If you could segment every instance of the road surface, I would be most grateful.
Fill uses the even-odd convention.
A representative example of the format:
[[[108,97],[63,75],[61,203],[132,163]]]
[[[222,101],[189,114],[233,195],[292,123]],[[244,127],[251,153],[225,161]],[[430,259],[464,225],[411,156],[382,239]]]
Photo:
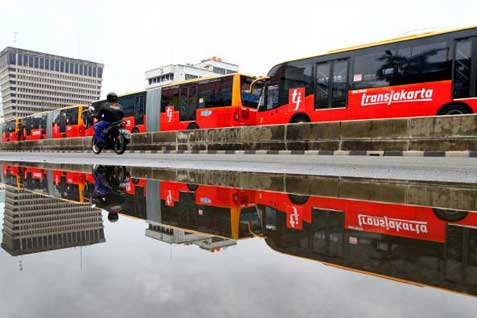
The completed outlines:
[[[157,154],[129,153],[119,156],[115,154],[105,153],[98,155],[86,153],[30,153],[0,152],[0,160],[11,161],[92,164],[157,167],[164,168],[199,169],[278,173],[321,175],[394,179],[435,181],[452,182],[477,183],[477,158],[457,158],[401,157],[338,156],[298,155],[261,155],[257,154],[249,155],[185,154]]]

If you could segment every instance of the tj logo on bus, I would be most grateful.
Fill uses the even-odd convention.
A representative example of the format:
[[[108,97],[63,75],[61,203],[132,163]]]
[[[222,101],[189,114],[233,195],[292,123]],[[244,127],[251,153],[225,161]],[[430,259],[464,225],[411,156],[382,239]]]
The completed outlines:
[[[294,88],[289,90],[289,104],[293,105],[294,107],[294,111],[298,111],[303,103],[303,98],[305,95],[305,88]]]
[[[289,214],[289,226],[293,229],[301,229],[302,227],[301,222],[301,218],[296,207],[294,205],[292,208],[293,212]]]
[[[167,106],[166,109],[166,117],[168,118],[168,122],[172,122],[173,113],[174,109],[174,106]]]

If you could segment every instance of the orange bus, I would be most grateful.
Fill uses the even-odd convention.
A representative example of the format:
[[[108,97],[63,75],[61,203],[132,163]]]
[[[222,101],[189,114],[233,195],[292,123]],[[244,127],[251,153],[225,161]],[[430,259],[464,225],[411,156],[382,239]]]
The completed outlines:
[[[431,32],[331,51],[321,55],[281,63],[275,66],[269,71],[268,76],[257,80],[252,86],[252,91],[259,88],[262,92],[257,114],[257,125],[331,121],[462,114],[477,113],[477,26],[462,29],[439,32]]]
[[[258,95],[254,95],[250,94],[250,86],[256,77],[238,74],[233,74],[208,78],[195,79],[169,85],[163,87],[161,93],[160,131],[195,129],[229,127],[247,125],[251,125],[255,123],[255,110],[258,104]]]
[[[82,137],[88,135],[92,135],[92,127],[89,131],[87,128],[92,126],[92,122],[89,126],[85,121],[85,116],[88,111],[88,107],[84,105],[74,105],[63,108],[54,111],[54,118],[52,128],[52,138],[78,137]]]
[[[22,118],[21,121],[22,133],[24,140],[31,140],[46,139],[47,135],[47,120],[48,112],[44,112],[35,114]]]
[[[146,99],[147,95],[145,91],[141,91],[139,92],[130,93],[119,96],[118,103],[121,104],[124,114],[123,120],[126,122],[126,129],[133,133],[142,133],[146,131]],[[102,100],[91,103],[97,109],[101,103],[105,102],[105,100]]]
[[[22,140],[21,121],[19,118],[17,118],[3,123],[2,126],[2,142],[5,142],[18,141]]]

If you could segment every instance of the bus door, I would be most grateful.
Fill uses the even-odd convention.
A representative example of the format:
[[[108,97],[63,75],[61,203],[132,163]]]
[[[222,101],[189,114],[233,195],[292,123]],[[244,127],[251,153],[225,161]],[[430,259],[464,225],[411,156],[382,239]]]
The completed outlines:
[[[477,37],[472,37],[468,38],[455,40],[455,50],[453,82],[453,95],[454,99],[473,97],[477,96]]]
[[[197,96],[197,84],[193,83],[195,84],[181,86],[179,92],[179,100],[178,104],[179,110],[179,121],[196,121],[196,111],[198,103]]]
[[[146,95],[145,93],[141,93],[135,96],[134,107],[134,118],[135,126],[136,126],[133,132],[145,132],[145,113],[146,99]]]
[[[83,125],[80,125],[82,121],[81,117],[81,113],[82,107],[78,106],[79,107],[75,107],[69,108],[65,110],[66,118],[66,136],[69,137],[78,137],[83,135],[84,131],[83,127],[79,127]]]
[[[55,138],[61,138],[65,137],[66,132],[67,120],[66,112],[65,108],[60,110],[55,110],[53,114],[54,121],[53,122],[52,133],[52,137]]]
[[[81,116],[83,121],[85,133],[84,135],[87,136],[93,136],[94,134],[94,119],[92,113],[84,109]]]
[[[316,86],[315,109],[338,108],[343,108],[347,106],[348,84],[348,67],[349,63],[348,59],[342,59],[319,63],[316,66]]]

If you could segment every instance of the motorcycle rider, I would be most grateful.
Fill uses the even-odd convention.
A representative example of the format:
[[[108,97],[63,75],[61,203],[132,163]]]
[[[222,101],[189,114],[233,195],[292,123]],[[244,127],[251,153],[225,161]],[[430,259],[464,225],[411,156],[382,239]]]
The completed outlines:
[[[99,120],[94,125],[96,143],[100,145],[103,143],[103,136],[102,132],[112,123],[121,120],[124,116],[124,112],[121,105],[117,102],[118,100],[118,96],[115,92],[110,92],[107,96],[106,102],[101,103],[96,110],[92,105],[90,109],[94,117],[95,117]]]

